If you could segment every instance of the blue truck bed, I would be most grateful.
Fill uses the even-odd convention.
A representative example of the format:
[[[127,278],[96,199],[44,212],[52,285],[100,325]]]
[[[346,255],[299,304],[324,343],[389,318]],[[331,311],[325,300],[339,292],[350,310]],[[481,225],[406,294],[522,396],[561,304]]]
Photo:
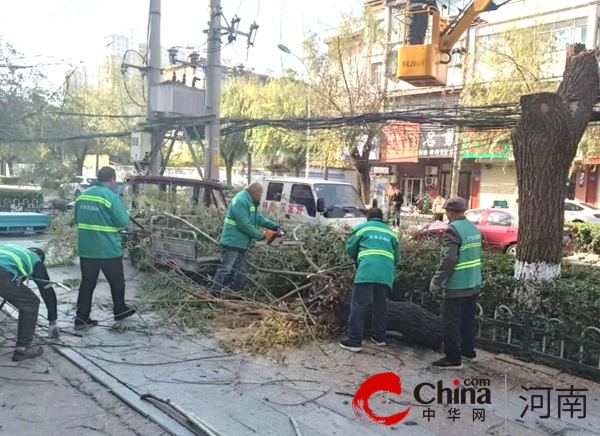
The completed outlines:
[[[0,234],[20,234],[29,232],[42,233],[48,231],[50,223],[50,217],[45,214],[25,212],[0,212]]]

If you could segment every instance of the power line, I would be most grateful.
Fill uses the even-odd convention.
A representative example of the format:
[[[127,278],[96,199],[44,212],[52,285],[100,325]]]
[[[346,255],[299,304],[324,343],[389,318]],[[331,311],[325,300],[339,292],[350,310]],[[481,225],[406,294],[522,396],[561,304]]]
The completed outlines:
[[[53,29],[61,25],[78,15],[85,10],[97,2],[99,0],[94,0],[88,4],[74,14],[64,20],[54,27],[51,29]]]
[[[54,12],[50,15],[44,20],[43,21],[47,20],[54,16],[60,12],[65,9],[72,4],[80,0],[72,0]]]
[[[89,118],[145,118],[145,115],[130,115],[108,114],[92,114],[86,113],[64,112],[49,112],[55,115],[66,116],[91,117]]]

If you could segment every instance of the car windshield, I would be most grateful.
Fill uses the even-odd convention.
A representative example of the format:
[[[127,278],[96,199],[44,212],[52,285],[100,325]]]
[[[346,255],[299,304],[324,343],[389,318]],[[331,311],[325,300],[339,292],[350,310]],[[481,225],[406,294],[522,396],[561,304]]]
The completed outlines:
[[[351,185],[341,184],[315,184],[314,187],[318,198],[323,198],[325,201],[325,208],[329,210],[339,209],[351,211],[356,210],[367,211],[355,188]]]
[[[580,206],[588,209],[595,210],[600,210],[599,208],[586,203],[576,203]]]

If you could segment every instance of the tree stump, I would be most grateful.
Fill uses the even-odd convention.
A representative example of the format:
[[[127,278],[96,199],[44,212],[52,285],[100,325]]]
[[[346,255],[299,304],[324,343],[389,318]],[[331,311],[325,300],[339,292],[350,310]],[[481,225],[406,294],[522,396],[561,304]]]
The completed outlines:
[[[600,79],[598,71],[597,50],[586,51],[583,45],[568,46],[566,66],[562,83],[556,93],[547,92],[524,95],[520,99],[522,115],[511,136],[517,168],[519,200],[519,234],[515,275],[517,279],[548,281],[560,276],[562,242],[564,223],[564,202],[570,167],[576,154],[579,143],[592,116],[593,108],[600,92]]]

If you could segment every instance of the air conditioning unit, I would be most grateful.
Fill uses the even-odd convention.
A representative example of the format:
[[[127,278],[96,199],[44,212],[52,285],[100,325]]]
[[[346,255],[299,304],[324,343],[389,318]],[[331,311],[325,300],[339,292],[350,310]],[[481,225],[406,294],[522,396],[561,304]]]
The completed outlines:
[[[426,166],[425,170],[425,174],[428,176],[436,176],[438,173],[438,167],[436,166]]]
[[[205,104],[205,94],[204,90],[194,88],[175,82],[163,82],[163,83],[153,86],[151,95],[152,111],[159,113],[164,117],[178,118],[181,117],[201,117],[206,115]]]
[[[142,162],[149,161],[152,148],[152,136],[151,132],[141,131],[133,132],[131,136],[131,152],[130,157],[132,162]]]
[[[426,186],[437,186],[438,182],[438,178],[433,176],[429,176],[425,178],[425,182]]]

